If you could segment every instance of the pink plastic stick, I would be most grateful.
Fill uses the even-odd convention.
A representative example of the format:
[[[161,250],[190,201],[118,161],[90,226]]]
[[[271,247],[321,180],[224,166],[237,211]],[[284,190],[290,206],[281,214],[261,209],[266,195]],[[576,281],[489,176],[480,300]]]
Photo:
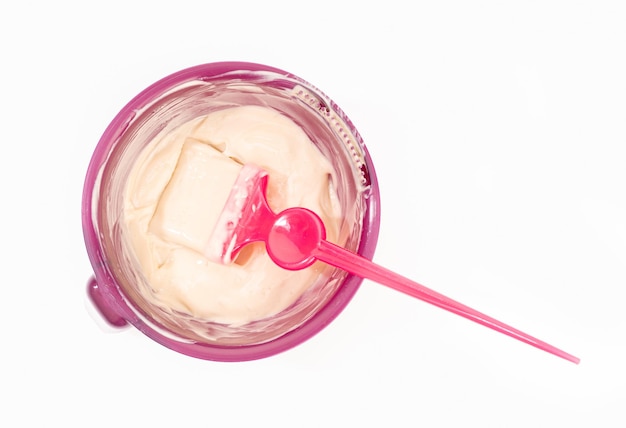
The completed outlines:
[[[508,325],[439,293],[376,264],[327,241],[321,241],[318,248],[313,255],[318,259],[345,270],[361,277],[366,278],[404,293],[461,316],[528,344],[577,364],[580,363],[580,359],[564,351]]]
[[[213,237],[219,236],[218,242],[211,242],[210,246],[216,250],[212,259],[222,262],[229,262],[240,249],[249,242],[264,241],[269,255],[276,264],[286,269],[293,270],[302,269],[319,260],[361,277],[371,280],[461,316],[528,344],[577,364],[581,361],[574,356],[495,319],[376,264],[352,252],[325,240],[325,228],[321,219],[313,212],[304,208],[291,208],[276,214],[269,208],[265,196],[268,177],[264,171],[251,165],[246,165],[235,184],[225,208],[222,220],[218,221]]]

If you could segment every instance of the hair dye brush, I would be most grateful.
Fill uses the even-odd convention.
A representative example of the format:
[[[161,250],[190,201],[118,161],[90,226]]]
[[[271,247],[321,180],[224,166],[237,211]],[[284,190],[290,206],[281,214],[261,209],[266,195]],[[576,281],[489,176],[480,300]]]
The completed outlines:
[[[581,361],[576,357],[493,318],[376,264],[350,251],[325,240],[326,234],[324,224],[317,214],[305,208],[290,208],[276,214],[269,207],[265,196],[268,180],[267,172],[251,164],[245,164],[239,173],[227,199],[222,213],[217,219],[213,232],[203,252],[210,260],[226,264],[230,263],[242,247],[249,243],[259,241],[264,242],[270,258],[279,266],[285,269],[296,270],[306,268],[317,260],[321,261],[363,278],[371,280],[461,316],[528,344],[577,364]]]

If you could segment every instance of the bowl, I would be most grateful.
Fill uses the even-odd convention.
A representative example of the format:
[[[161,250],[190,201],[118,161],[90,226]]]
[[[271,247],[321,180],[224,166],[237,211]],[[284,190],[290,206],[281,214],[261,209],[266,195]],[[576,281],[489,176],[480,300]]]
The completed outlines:
[[[258,106],[278,111],[298,125],[332,166],[335,187],[343,215],[340,227],[345,247],[369,259],[373,257],[378,236],[380,196],[374,166],[360,135],[345,113],[323,92],[299,77],[271,66],[245,62],[217,62],[194,66],[174,73],[152,84],[126,104],[107,127],[95,148],[85,178],[82,205],[82,222],[86,248],[94,273],[87,285],[88,296],[104,319],[112,326],[120,328],[131,325],[155,341],[173,350],[192,357],[216,361],[244,361],[265,358],[293,348],[321,331],[337,317],[357,292],[362,279],[330,266],[291,304],[276,314],[236,325],[198,317],[183,311],[164,308],[149,297],[151,285],[139,269],[123,225],[125,187],[133,167],[144,149],[156,138],[192,120],[222,109],[243,106]]]

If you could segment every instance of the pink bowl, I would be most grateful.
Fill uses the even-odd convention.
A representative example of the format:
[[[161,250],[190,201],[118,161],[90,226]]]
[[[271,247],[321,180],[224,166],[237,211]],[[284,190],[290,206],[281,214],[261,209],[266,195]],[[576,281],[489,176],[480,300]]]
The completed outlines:
[[[308,299],[319,300],[307,314],[293,315],[294,321],[263,336],[231,343],[198,339],[186,335],[152,313],[132,289],[132,279],[125,272],[126,259],[119,255],[119,244],[116,229],[107,224],[108,213],[115,208],[116,189],[114,179],[144,143],[137,141],[143,129],[161,130],[165,123],[184,121],[202,114],[217,103],[267,104],[284,112],[299,111],[293,118],[309,135],[314,143],[323,149],[343,178],[339,196],[344,202],[357,204],[360,218],[349,243],[360,255],[372,259],[377,241],[379,226],[379,190],[373,164],[358,132],[340,108],[318,89],[294,75],[269,66],[242,62],[219,62],[195,66],[172,74],[151,85],[129,102],[117,115],[106,129],[95,149],[85,179],[82,204],[82,223],[86,247],[94,272],[87,286],[89,297],[106,321],[117,328],[132,325],[157,342],[173,350],[193,357],[218,361],[243,361],[269,357],[298,345],[322,330],[343,310],[357,290],[362,280],[352,275],[342,275],[327,295],[309,295]],[[257,86],[270,95],[266,99],[238,89],[248,85]],[[357,178],[366,191],[359,193],[355,191]]]

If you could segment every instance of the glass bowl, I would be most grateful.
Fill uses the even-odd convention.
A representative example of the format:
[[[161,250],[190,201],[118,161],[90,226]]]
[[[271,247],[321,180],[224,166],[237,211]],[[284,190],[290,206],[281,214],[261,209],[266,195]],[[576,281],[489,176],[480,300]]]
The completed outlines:
[[[219,62],[194,66],[169,75],[142,91],[121,110],[106,129],[95,149],[85,179],[82,206],[82,221],[86,247],[94,272],[86,287],[89,297],[106,321],[117,328],[132,325],[152,339],[173,350],[193,357],[218,361],[243,361],[269,357],[298,345],[325,328],[347,305],[359,287],[362,279],[330,267],[292,305],[275,315],[240,325],[227,325],[162,308],[145,297],[150,288],[138,268],[122,227],[124,187],[134,163],[141,152],[154,138],[193,119],[223,108],[250,105],[269,107],[288,117],[301,127],[334,168],[334,182],[344,219],[341,229],[345,239],[345,247],[369,259],[373,257],[379,230],[379,190],[372,161],[358,132],[349,119],[337,105],[318,89],[295,75],[266,65],[241,62]]]

